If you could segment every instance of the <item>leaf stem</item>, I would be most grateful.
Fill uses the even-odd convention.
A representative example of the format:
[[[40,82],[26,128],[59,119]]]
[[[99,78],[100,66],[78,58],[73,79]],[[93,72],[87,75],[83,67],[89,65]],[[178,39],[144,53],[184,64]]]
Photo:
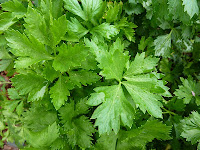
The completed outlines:
[[[166,112],[163,112],[163,114],[168,114],[166,113],[170,114],[175,115],[177,114],[173,112],[168,110],[163,107],[162,109]]]
[[[0,81],[0,85],[3,84],[12,84],[12,82],[4,82]]]

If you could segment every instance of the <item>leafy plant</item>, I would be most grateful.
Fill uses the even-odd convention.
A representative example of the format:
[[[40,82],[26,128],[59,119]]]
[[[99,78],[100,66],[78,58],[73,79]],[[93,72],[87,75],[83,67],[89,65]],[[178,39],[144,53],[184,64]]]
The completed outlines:
[[[0,71],[6,73],[10,81],[0,78],[1,93],[0,100],[1,107],[0,112],[1,147],[3,147],[3,141],[13,142],[21,149],[27,150],[32,149],[36,150],[97,149],[113,150],[130,149],[171,149],[176,150],[181,149],[200,149],[199,142],[199,104],[200,89],[199,46],[200,41],[199,34],[199,0],[125,0],[121,1],[83,0],[0,0],[1,5],[0,16]]]

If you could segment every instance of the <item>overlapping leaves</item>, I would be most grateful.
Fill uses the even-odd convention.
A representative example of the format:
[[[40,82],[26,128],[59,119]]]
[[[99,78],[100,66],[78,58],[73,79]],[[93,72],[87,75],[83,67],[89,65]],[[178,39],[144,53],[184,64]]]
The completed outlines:
[[[109,48],[109,52],[104,45],[104,47],[96,45],[93,41],[86,40],[86,45],[90,47],[94,54],[96,54],[96,58],[99,63],[98,67],[103,70],[99,73],[107,79],[116,79],[120,84],[116,85],[98,87],[94,89],[96,93],[93,93],[87,103],[92,106],[96,106],[100,105],[94,112],[92,116],[93,119],[97,119],[95,125],[99,127],[99,133],[101,134],[106,132],[110,133],[113,128],[115,133],[118,133],[120,126],[121,121],[123,125],[131,127],[134,116],[134,109],[135,111],[134,103],[145,113],[146,111],[153,116],[158,118],[162,118],[162,112],[160,108],[163,104],[159,101],[162,100],[162,96],[170,96],[170,93],[168,92],[168,88],[164,86],[164,81],[160,80],[161,76],[160,74],[156,73],[155,67],[159,59],[151,57],[145,58],[145,53],[139,54],[136,55],[135,60],[130,63],[130,66],[126,67],[129,62],[129,58],[124,51],[123,43],[119,39]],[[123,90],[123,85],[131,96],[133,100],[129,101],[126,97]],[[126,81],[122,81],[123,77]]]

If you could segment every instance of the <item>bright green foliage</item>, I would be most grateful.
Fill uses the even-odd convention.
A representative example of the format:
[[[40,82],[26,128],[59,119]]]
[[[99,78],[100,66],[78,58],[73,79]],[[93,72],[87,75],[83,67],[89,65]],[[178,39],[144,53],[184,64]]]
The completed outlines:
[[[183,130],[181,134],[182,137],[186,138],[187,141],[191,141],[192,144],[199,143],[200,141],[200,124],[199,122],[200,118],[200,114],[197,112],[193,111],[191,115],[190,113],[190,116],[182,120],[181,119],[182,130]]]
[[[128,56],[121,51],[117,50],[113,50],[113,52],[111,48],[110,52],[106,52],[102,54],[100,58],[98,58],[99,66],[102,70],[100,73],[101,75],[106,77],[106,79],[115,79],[119,81],[121,81],[123,73],[124,67],[128,60]]]
[[[106,86],[102,87],[98,87],[94,89],[96,93],[92,95],[88,102],[89,105],[93,106],[97,106],[101,104],[94,112],[92,117],[93,119],[97,118],[95,125],[99,127],[99,133],[102,134],[106,132],[110,133],[113,128],[115,133],[118,133],[120,126],[120,122],[130,127],[132,126],[132,121],[131,121],[134,117],[134,107],[131,102],[128,101],[125,96],[121,84],[122,77],[127,80],[122,82],[130,94],[133,100],[139,107],[144,113],[148,110],[148,113],[158,118],[162,118],[162,112],[160,108],[163,104],[158,100],[162,100],[162,96],[170,96],[172,95],[168,92],[168,88],[164,86],[164,82],[157,80],[161,78],[159,74],[155,73],[151,73],[155,68],[156,64],[157,66],[158,59],[149,57],[145,58],[145,53],[136,55],[135,59],[130,65],[129,69],[123,74],[125,66],[128,61],[128,57],[123,51],[123,44],[118,39],[110,48],[109,53],[106,49],[100,51],[97,49],[101,49],[92,41],[86,41],[86,44],[90,47],[94,47],[90,49],[97,55],[97,61],[100,63],[98,67],[104,70],[100,74],[104,76],[108,79],[116,79],[119,83],[119,85]]]
[[[12,30],[8,32],[8,35],[6,39],[9,43],[8,45],[12,48],[11,52],[17,56],[22,56],[15,62],[16,64],[16,68],[25,68],[35,63],[39,62],[43,60],[48,60],[52,59],[51,55],[47,53],[43,44],[41,44],[38,40],[31,36],[28,40],[28,38],[25,34],[21,34],[20,32]]]
[[[91,20],[92,23],[94,23],[95,17],[97,17],[99,13],[101,13],[103,5],[103,1],[102,0],[90,1],[92,0],[87,1],[89,0],[81,0],[82,5],[83,9],[86,19],[87,20]]]
[[[193,0],[187,1],[189,0],[183,0],[184,10],[185,11],[187,12],[191,19],[194,15],[195,14],[197,14],[198,16],[199,12],[199,8],[197,2],[197,0]]]
[[[191,77],[191,75],[188,79],[180,78],[182,82],[183,85],[179,85],[179,89],[175,89],[177,90],[173,93],[180,99],[183,99],[184,104],[186,104],[190,103],[193,98],[194,98],[197,105],[199,106],[200,104],[200,96],[199,98],[200,93],[199,88],[200,90],[200,84],[195,82]]]
[[[26,8],[24,6],[20,1],[16,0],[11,0],[6,2],[2,4],[1,5],[2,9],[8,12],[4,12],[0,14],[0,32],[6,31],[6,30],[16,22],[17,22],[17,19],[15,18],[19,18],[18,19],[23,17],[24,16],[26,12]]]
[[[104,150],[161,149],[186,150],[200,149],[199,138],[199,128],[198,123],[199,119],[200,91],[200,57],[199,52],[200,42],[199,33],[200,29],[199,0],[106,0],[0,0],[0,80],[0,150],[4,141],[16,144],[19,149],[30,150],[75,150],[88,149]]]
[[[60,72],[59,71],[55,71],[55,70],[52,66],[52,62],[50,62],[46,64],[43,70],[43,75],[45,78],[46,79],[52,82],[53,82],[53,80],[57,78],[58,76],[59,78]]]
[[[7,11],[12,12],[12,14],[18,18],[19,18],[23,17],[26,12],[26,8],[24,6],[20,1],[16,0],[10,0],[12,1],[8,1],[4,3],[1,5],[3,9],[3,10]]]
[[[184,6],[182,4],[182,0],[168,0],[169,8],[169,12],[173,15],[173,19],[178,19],[184,23],[188,23],[188,21],[190,18],[190,16],[185,12],[184,11]],[[174,13],[175,12],[177,13]]]
[[[23,118],[22,122],[23,122],[25,127],[30,130],[35,132],[39,132],[43,130],[49,126],[50,125],[54,123],[57,119],[57,113],[55,111],[49,110],[45,110],[43,107],[39,106],[31,106],[33,107],[29,109],[29,110],[24,113],[23,114]],[[39,116],[41,117],[38,117]]]
[[[117,40],[110,49],[109,51],[106,50],[106,46],[101,49],[102,48],[97,46],[94,41],[91,41],[91,42],[87,40],[85,41],[87,46],[91,48],[93,54],[94,53],[96,55],[96,59],[99,63],[98,67],[102,69],[103,70],[99,73],[102,75],[106,77],[106,79],[115,79],[119,81],[121,81],[125,64],[127,63],[129,58],[128,59],[127,53],[123,53],[124,48],[124,44],[118,39]]]
[[[50,23],[50,27],[46,25],[46,20],[47,20],[50,18],[46,18],[40,13],[36,10],[30,7],[29,6],[25,21],[26,23],[25,25],[27,34],[29,34],[39,40],[41,43],[46,44],[53,47],[57,45],[61,40],[65,34],[67,30],[67,21],[65,15],[62,16],[57,19],[54,19],[54,17]]]
[[[28,101],[33,101],[41,99],[44,95],[46,91],[47,85],[47,81],[42,77],[41,76],[29,73],[29,74],[24,75],[26,74],[15,75],[15,76],[16,77],[12,78],[13,86],[18,90],[20,95],[28,94]]]
[[[0,71],[3,71],[7,69],[11,62],[11,60],[3,60],[1,61],[0,62]]]
[[[51,145],[59,136],[59,130],[57,125],[55,121],[53,124],[43,130],[39,132],[33,132],[27,129],[24,129],[24,133],[28,143],[33,147],[36,148],[40,148],[44,147],[44,148]]]
[[[77,0],[64,0],[65,4],[64,7],[69,11],[85,20],[87,19],[84,12],[79,4]]]
[[[119,3],[115,2],[113,3],[109,3],[107,7],[109,7],[106,9],[108,9],[104,15],[103,18],[107,19],[106,20],[106,22],[110,22],[109,23],[117,21],[119,19],[122,12],[122,6],[123,6],[122,2]]]
[[[107,135],[108,134],[100,135],[102,136],[98,139],[94,149],[97,150],[103,150],[101,149],[105,150],[109,149],[110,150],[115,150],[116,148],[116,143],[118,136],[119,135],[116,135],[113,131],[111,134]]]
[[[157,79],[161,79],[160,74],[155,73],[155,74],[150,72],[154,70],[154,68],[157,64],[158,59],[149,57],[145,58],[147,59],[144,58],[145,54],[143,53],[140,55],[136,55],[135,59],[131,64],[129,69],[125,73],[124,77],[127,81],[122,82],[132,97],[135,103],[139,105],[139,107],[143,112],[147,111],[152,115],[159,118],[162,118],[162,112],[160,108],[163,105],[158,101],[163,99],[161,95],[166,96],[170,96],[172,95],[168,92],[168,88],[164,86],[164,82]],[[154,94],[157,93],[159,94]]]
[[[124,32],[124,34],[129,41],[131,41],[135,42],[135,36],[134,38],[135,32],[134,28],[135,28],[138,26],[133,23],[128,22],[127,19],[128,18],[123,17],[125,18],[122,18],[119,22],[115,23],[116,27],[119,29]]]
[[[67,80],[64,76],[60,76],[58,80],[52,88],[51,86],[50,92],[51,96],[50,97],[52,98],[52,102],[54,106],[56,109],[57,111],[65,102],[66,100],[67,102],[68,97],[70,94],[69,90],[68,89],[68,85],[66,84]]]
[[[170,130],[171,132],[171,127],[164,124],[163,123],[156,120],[148,120],[145,124],[140,127],[136,129],[133,129],[129,131],[125,131],[121,133],[121,142],[119,146],[119,150],[121,148],[129,149],[131,148],[133,149],[137,147],[140,147],[141,149],[145,149],[146,142],[147,143],[153,141],[155,138],[159,140],[168,140],[172,138],[169,136]]]
[[[73,85],[75,85],[81,88],[82,85],[87,86],[89,84],[91,84],[98,81],[100,78],[100,76],[99,76],[95,73],[91,71],[81,70],[79,71],[72,71],[68,72],[69,75],[69,79],[72,84],[73,82]]]
[[[92,106],[96,106],[100,104],[101,104],[94,112],[92,116],[92,120],[93,119],[97,118],[95,125],[99,127],[99,134],[102,134],[106,132],[109,133],[113,129],[115,133],[119,133],[118,132],[120,128],[120,122],[122,121],[123,124],[128,126],[131,127],[132,125],[132,121],[134,117],[134,109],[130,102],[126,99],[122,89],[121,85],[114,85],[112,86],[107,86],[95,88],[96,94],[91,97],[87,103]],[[98,97],[101,93],[102,97]]]
[[[1,13],[0,16],[0,32],[2,32],[6,30],[16,22],[14,19],[16,17],[12,15],[14,14],[7,12],[3,12],[5,13]]]
[[[71,21],[68,21],[68,28],[67,26],[69,36],[68,39],[73,38],[71,39],[73,42],[73,39],[77,40],[78,38],[78,40],[88,33],[89,31],[85,28],[84,28],[80,22],[75,18],[71,18]]]
[[[14,88],[9,88],[8,91],[9,98],[14,100],[15,99],[20,99],[20,97],[16,89]]]
[[[70,44],[71,45],[62,44],[62,46],[58,48],[59,53],[54,60],[53,65],[54,69],[63,72],[68,71],[76,67],[80,67],[82,62],[85,60],[88,54],[87,49],[81,44],[75,44],[74,46]],[[81,56],[81,57],[78,56],[82,55]]]
[[[119,32],[115,26],[113,25],[108,24],[110,23],[104,23],[100,25],[93,28],[91,31],[92,34],[97,37],[101,36],[106,38],[109,39],[110,39],[118,34]]]
[[[157,37],[158,38],[154,41],[155,49],[155,55],[158,56],[169,57],[171,52],[170,47],[171,49],[171,34],[166,34],[168,35],[164,35]]]
[[[79,145],[82,148],[87,148],[91,147],[91,142],[92,138],[91,137],[93,132],[94,134],[95,130],[93,127],[92,123],[90,121],[84,114],[87,114],[88,110],[88,106],[85,103],[85,99],[81,100],[77,103],[75,104],[73,101],[67,104],[59,110],[61,119],[61,123],[63,124],[64,132],[67,136],[68,141],[71,146],[74,147],[75,145]]]
[[[103,4],[102,0],[90,1],[92,0],[86,1],[88,0],[81,0],[81,3],[83,8],[83,10],[79,4],[78,0],[64,0],[65,4],[66,5],[64,5],[67,10],[80,17],[84,20],[87,21],[91,21],[93,24],[95,20],[96,15],[97,17],[99,13],[101,13],[103,5]]]

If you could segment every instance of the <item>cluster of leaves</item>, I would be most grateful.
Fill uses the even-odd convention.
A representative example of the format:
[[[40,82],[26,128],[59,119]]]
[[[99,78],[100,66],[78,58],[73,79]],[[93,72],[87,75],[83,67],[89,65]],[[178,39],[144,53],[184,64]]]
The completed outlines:
[[[0,71],[8,71],[7,76],[11,77],[12,87],[7,89],[5,80],[0,78],[1,89],[0,102],[0,134],[2,138],[0,146],[3,146],[3,140],[15,143],[20,149],[29,150],[40,150],[95,149],[99,150],[144,149],[171,149],[175,150],[182,149],[200,149],[200,107],[200,55],[199,50],[200,42],[199,33],[200,27],[199,10],[200,0],[126,0],[121,1],[83,0],[0,0],[1,5],[0,14]]]

